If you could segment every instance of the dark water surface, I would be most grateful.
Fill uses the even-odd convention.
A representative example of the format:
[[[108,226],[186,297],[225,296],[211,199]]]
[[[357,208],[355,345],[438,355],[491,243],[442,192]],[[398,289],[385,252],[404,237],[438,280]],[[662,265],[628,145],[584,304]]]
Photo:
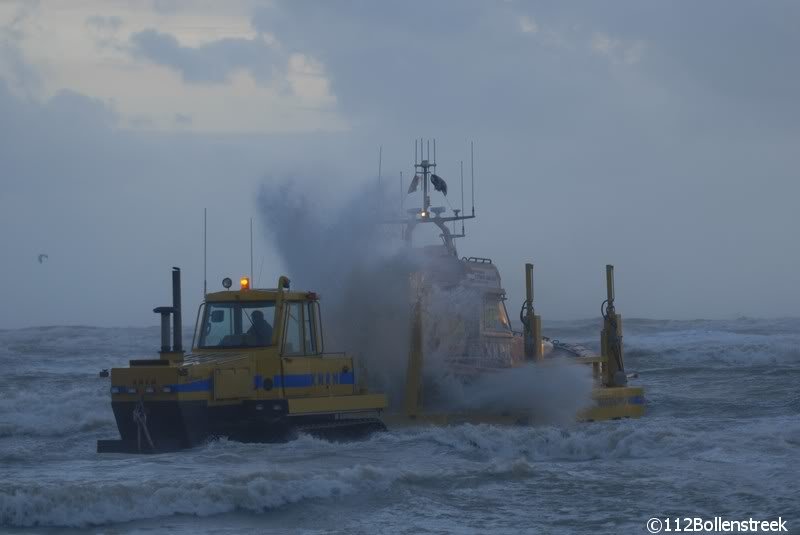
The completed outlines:
[[[800,532],[800,319],[731,321],[626,321],[627,369],[638,371],[647,390],[648,412],[646,419],[569,425],[564,427],[506,428],[486,425],[394,430],[365,442],[334,444],[306,437],[288,444],[244,444],[222,441],[184,452],[143,457],[95,454],[95,440],[117,436],[108,395],[109,380],[96,377],[99,369],[125,365],[128,359],[152,354],[158,346],[158,330],[75,327],[0,330],[0,488],[0,532],[159,533],[163,532],[270,533],[646,533],[645,522],[652,517],[785,518],[790,532]],[[546,324],[547,335],[594,345],[599,325],[595,321]]]

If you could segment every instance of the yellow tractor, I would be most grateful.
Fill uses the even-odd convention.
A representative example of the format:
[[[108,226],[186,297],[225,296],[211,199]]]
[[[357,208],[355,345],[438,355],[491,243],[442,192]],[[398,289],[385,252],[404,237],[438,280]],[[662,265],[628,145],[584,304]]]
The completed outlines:
[[[190,447],[219,436],[244,441],[286,440],[301,431],[326,437],[349,439],[385,429],[378,415],[388,405],[384,394],[371,394],[357,384],[353,359],[345,354],[325,353],[319,301],[316,293],[290,290],[288,278],[281,276],[275,289],[250,289],[250,279],[242,277],[240,290],[231,290],[231,279],[223,280],[224,291],[208,293],[199,310],[191,352],[184,353],[181,341],[180,269],[173,268],[173,306],[154,309],[161,317],[161,350],[157,359],[130,360],[129,367],[111,369],[111,402],[121,440],[98,440],[97,452],[160,452]],[[170,347],[170,317],[173,321],[173,341]]]

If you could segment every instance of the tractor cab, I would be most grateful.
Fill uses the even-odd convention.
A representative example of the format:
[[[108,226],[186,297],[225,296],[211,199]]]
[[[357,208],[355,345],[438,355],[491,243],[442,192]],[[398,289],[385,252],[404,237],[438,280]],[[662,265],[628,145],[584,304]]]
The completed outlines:
[[[227,290],[207,294],[205,301],[199,309],[192,347],[193,351],[239,349],[259,349],[272,348],[282,355],[318,355],[322,353],[323,342],[318,295],[312,292],[292,292],[281,289],[249,289],[249,279],[242,278],[242,288],[238,291]]]

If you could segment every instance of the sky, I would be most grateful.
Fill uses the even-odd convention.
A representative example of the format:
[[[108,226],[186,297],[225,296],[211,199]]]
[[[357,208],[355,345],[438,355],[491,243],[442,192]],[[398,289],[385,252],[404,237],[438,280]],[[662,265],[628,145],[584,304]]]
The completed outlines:
[[[491,257],[499,267],[513,311],[524,296],[524,262],[535,263],[537,310],[546,320],[595,317],[604,296],[604,265],[616,265],[618,311],[625,316],[674,319],[797,316],[800,309],[800,211],[800,69],[798,65],[800,6],[797,2],[681,1],[550,2],[446,0],[434,2],[183,0],[38,2],[2,0],[0,8],[0,279],[4,282],[0,328],[57,325],[138,326],[158,323],[152,308],[170,303],[170,267],[182,267],[186,323],[193,321],[203,288],[203,210],[208,208],[208,287],[215,290],[224,276],[237,277],[250,271],[249,224],[254,219],[254,277],[268,287],[286,269],[273,233],[259,209],[258,194],[284,184],[312,200],[309,211],[344,205],[378,177],[378,152],[382,151],[381,181],[400,205],[399,174],[412,174],[414,138],[437,139],[438,174],[450,184],[449,199],[433,196],[433,204],[460,206],[459,161],[469,170],[470,142],[475,141],[476,213],[458,247],[462,256]]]

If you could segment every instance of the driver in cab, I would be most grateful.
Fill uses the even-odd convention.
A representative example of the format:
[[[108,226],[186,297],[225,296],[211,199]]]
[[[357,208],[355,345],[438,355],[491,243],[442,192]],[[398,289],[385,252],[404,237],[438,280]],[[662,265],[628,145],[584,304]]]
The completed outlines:
[[[272,327],[264,318],[263,312],[259,310],[255,310],[250,317],[252,324],[247,333],[249,341],[252,341],[252,345],[263,346],[271,345],[272,333]]]

